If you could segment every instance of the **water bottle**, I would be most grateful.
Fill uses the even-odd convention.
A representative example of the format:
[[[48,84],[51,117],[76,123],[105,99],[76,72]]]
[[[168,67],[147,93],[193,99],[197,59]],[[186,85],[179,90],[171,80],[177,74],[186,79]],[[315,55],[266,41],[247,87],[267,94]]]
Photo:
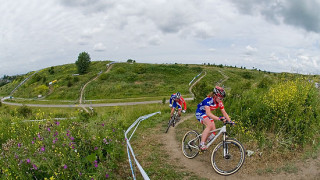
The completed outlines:
[[[207,143],[209,143],[215,136],[212,132],[211,134],[207,139]]]

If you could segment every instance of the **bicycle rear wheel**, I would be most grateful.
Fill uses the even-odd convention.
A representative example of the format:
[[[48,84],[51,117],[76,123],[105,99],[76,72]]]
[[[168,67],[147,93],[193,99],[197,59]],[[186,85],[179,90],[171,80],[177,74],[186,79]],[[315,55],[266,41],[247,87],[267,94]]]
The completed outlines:
[[[199,134],[195,131],[192,130],[192,131],[187,132],[184,136],[182,140],[182,151],[185,157],[189,158],[190,159],[195,157],[199,154],[200,148],[199,150],[200,140]]]
[[[225,176],[230,175],[237,172],[241,167],[243,164],[245,160],[245,150],[241,143],[234,139],[228,139],[224,142],[226,143],[221,142],[216,146],[212,152],[211,160],[212,166],[217,173]],[[226,156],[224,156],[224,149],[226,149]]]

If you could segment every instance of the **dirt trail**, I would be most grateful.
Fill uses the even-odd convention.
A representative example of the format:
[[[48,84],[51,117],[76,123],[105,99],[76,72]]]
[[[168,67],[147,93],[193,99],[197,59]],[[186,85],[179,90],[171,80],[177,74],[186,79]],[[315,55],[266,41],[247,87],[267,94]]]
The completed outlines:
[[[217,81],[217,85],[222,86],[220,85],[224,85],[222,84],[230,78],[228,76],[224,74],[225,73],[220,70],[217,70],[223,75],[224,79],[221,79],[218,83]]]
[[[82,87],[79,100],[79,106],[83,108],[88,114],[89,112],[86,108],[86,107],[82,105],[83,103],[82,104],[84,92],[87,85],[93,81],[94,81],[103,73],[99,73],[95,78],[89,81]],[[113,65],[114,64],[109,65],[109,63],[107,69],[104,73],[108,73],[111,69]]]
[[[187,171],[192,172],[196,175],[202,178],[212,179],[219,180],[237,180],[242,179],[257,180],[255,179],[264,180],[275,180],[273,179],[288,180],[296,179],[303,180],[320,180],[320,156],[316,159],[308,160],[304,163],[296,163],[296,166],[299,167],[298,173],[290,173],[292,174],[282,172],[278,174],[268,174],[260,176],[256,174],[248,173],[244,170],[246,163],[243,166],[236,174],[229,176],[222,176],[217,174],[212,167],[209,159],[204,154],[200,154],[193,159],[189,159],[184,156],[181,150],[181,142],[177,142],[176,137],[176,132],[175,128],[170,128],[167,134],[163,134],[160,138],[165,145],[165,147],[169,152],[171,158],[176,165],[184,167]],[[192,118],[194,114],[190,114],[186,116],[181,118],[180,122],[176,124],[176,128],[181,123],[188,119]],[[209,151],[205,152],[211,154],[213,148],[210,148]]]
[[[170,128],[167,134],[166,134],[161,138],[163,138],[163,142],[166,142],[165,147],[166,145],[166,149],[170,150],[170,153],[171,159],[176,158],[174,159],[178,159],[179,165],[181,165],[185,167],[188,171],[193,172],[200,177],[204,177],[210,179],[212,176],[212,172],[213,168],[209,169],[207,164],[201,162],[193,159],[188,159],[182,154],[181,147],[181,143],[176,141],[175,136],[176,138],[175,128]],[[194,115],[191,114],[187,116],[182,118],[176,125],[177,126],[185,120],[190,118]]]

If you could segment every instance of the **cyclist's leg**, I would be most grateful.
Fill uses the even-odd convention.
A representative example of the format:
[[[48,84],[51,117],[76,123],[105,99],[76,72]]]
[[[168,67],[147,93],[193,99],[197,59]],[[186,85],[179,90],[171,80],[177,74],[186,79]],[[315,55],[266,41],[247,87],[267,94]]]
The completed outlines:
[[[175,108],[177,105],[178,104],[174,101],[172,105],[170,117],[170,120],[173,115]]]
[[[171,109],[170,118],[174,115],[173,114],[175,108],[173,106]]]
[[[178,117],[182,116],[181,115],[182,107],[181,105],[177,103],[178,107]]]
[[[204,130],[202,134],[201,141],[201,143],[204,143],[206,140],[210,132],[211,131],[215,129],[215,124],[213,120],[208,118],[209,117],[204,117],[202,121],[203,125],[204,123],[206,127]]]

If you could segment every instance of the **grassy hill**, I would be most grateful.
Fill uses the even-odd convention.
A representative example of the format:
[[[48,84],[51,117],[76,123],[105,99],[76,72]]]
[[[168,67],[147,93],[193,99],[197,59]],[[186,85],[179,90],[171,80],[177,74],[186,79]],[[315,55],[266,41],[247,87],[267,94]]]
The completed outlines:
[[[264,78],[270,81],[274,81],[278,78],[279,74],[262,72],[255,70],[248,70],[236,68],[219,66],[189,65],[146,64],[136,63],[131,64],[127,63],[118,63],[113,65],[109,73],[102,73],[100,77],[95,81],[91,82],[85,89],[85,100],[122,99],[148,97],[165,97],[175,92],[179,91],[185,96],[190,95],[188,91],[190,81],[199,73],[206,71],[207,75],[202,82],[213,87],[218,83],[225,78],[222,74],[230,78],[222,84],[229,89],[235,86],[248,85],[254,84]],[[110,61],[93,61],[87,74],[81,75],[73,75],[77,73],[75,64],[69,64],[47,68],[43,69],[30,78],[25,84],[16,90],[13,96],[17,98],[26,98],[37,99],[38,95],[45,96],[45,100],[65,100],[76,101],[79,99],[81,87],[87,82],[95,77],[100,73],[106,71],[106,65]],[[0,94],[3,96],[9,95],[10,93],[20,82],[33,73],[31,72],[0,88]],[[53,85],[49,86],[49,82],[56,81]]]
[[[102,73],[97,80],[90,83],[85,90],[85,100],[103,100],[107,99],[115,101],[137,101],[169,98],[172,93],[180,91],[184,97],[189,96],[189,82],[201,72],[206,72],[206,76],[192,89],[196,100],[187,102],[188,106],[188,113],[193,114],[197,105],[217,84],[225,87],[227,94],[224,104],[227,112],[237,123],[230,135],[237,138],[249,149],[258,150],[263,153],[263,158],[257,158],[255,163],[266,164],[267,159],[271,161],[276,157],[293,157],[296,152],[301,152],[311,149],[312,154],[318,151],[320,144],[320,114],[319,89],[315,88],[314,82],[319,82],[319,76],[284,73],[274,73],[230,67],[209,65],[158,64],[124,63],[115,63],[108,73]],[[151,138],[156,134],[162,133],[169,117],[169,109],[167,104],[160,104],[118,107],[107,107],[95,108],[95,113],[88,114],[78,109],[16,107],[0,104],[0,148],[3,153],[0,157],[0,179],[29,178],[43,179],[52,177],[58,179],[100,179],[108,177],[115,179],[124,179],[130,176],[123,133],[139,116],[158,111],[163,113],[145,122],[139,127],[137,135],[132,140],[133,144],[139,147],[144,148],[140,143],[147,139],[152,139],[151,145],[144,145],[153,151],[145,154],[143,149],[136,150],[140,156],[144,156],[144,165],[153,179],[181,179],[190,177],[190,172],[186,172],[179,167],[173,165],[165,159],[167,151],[161,151],[163,143]],[[77,67],[73,64],[45,68],[37,73],[13,94],[14,97],[34,99],[34,103],[39,103],[36,97],[41,94],[45,97],[43,103],[60,103],[66,100],[74,103],[79,99],[81,87],[99,73],[106,71],[106,65],[110,61],[93,61],[87,74],[74,76]],[[34,72],[30,72],[1,87],[0,94],[4,96],[9,94],[20,82]],[[178,139],[186,130],[196,128],[201,129],[200,124],[194,119],[178,127]],[[23,122],[27,119],[46,120],[42,122]],[[47,83],[57,80],[50,89]],[[18,100],[24,104],[30,100]],[[62,121],[54,118],[68,118]],[[214,114],[221,115],[218,110]],[[197,180],[201,177],[192,177]],[[275,154],[279,156],[270,156]]]

